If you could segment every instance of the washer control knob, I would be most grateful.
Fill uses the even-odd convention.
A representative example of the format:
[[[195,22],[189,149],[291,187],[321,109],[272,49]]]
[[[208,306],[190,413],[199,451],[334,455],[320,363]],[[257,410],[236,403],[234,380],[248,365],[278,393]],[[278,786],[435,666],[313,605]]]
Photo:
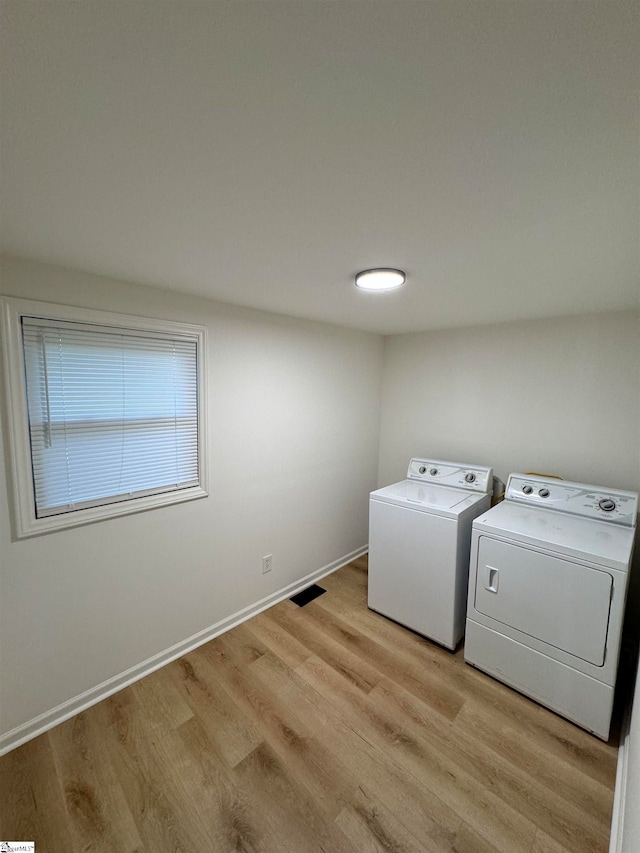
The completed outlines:
[[[430,475],[434,476],[438,473],[438,469],[434,467],[432,467],[429,471]]]
[[[470,472],[466,473],[464,478],[467,483],[472,483],[476,480],[476,476],[473,472]]]
[[[540,497],[544,498],[548,497],[550,493],[548,489],[546,488],[541,488],[538,493]]]
[[[419,468],[419,472],[420,474],[424,474],[426,471],[427,470],[425,466],[420,466]]]
[[[599,508],[606,512],[610,512],[616,509],[616,504],[612,499],[608,498],[604,498],[599,501]]]
[[[532,486],[528,485],[524,485],[522,488],[523,493],[528,495],[532,493],[533,489]]]

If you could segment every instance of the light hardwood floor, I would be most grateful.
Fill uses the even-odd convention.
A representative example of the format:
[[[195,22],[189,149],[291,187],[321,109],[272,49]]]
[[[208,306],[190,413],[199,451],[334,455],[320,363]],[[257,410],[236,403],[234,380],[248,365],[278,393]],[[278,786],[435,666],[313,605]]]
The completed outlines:
[[[404,851],[583,853],[607,850],[617,751],[615,740],[608,745],[466,665],[460,648],[455,655],[367,610],[365,557],[320,582],[328,592],[302,609],[286,600],[0,759],[1,839],[36,840],[36,853],[127,853],[135,851],[196,853],[238,851],[273,853]]]

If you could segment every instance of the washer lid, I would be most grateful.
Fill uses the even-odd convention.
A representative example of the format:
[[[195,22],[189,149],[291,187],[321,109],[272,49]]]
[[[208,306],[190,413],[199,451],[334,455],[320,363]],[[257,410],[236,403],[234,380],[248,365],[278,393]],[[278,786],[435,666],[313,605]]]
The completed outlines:
[[[471,494],[461,489],[451,488],[410,480],[405,480],[380,489],[371,493],[371,499],[444,516],[455,518],[482,500],[486,500],[488,496],[484,494]]]
[[[504,500],[473,520],[473,528],[484,533],[491,533],[578,558],[585,561],[621,570],[627,572],[633,549],[635,529],[601,521],[519,504]]]

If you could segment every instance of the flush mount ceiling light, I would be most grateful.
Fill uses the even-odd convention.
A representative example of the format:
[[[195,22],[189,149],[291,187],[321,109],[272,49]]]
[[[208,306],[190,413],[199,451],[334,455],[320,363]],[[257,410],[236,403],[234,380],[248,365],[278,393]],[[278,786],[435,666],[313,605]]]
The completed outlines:
[[[406,278],[405,273],[401,270],[389,268],[377,268],[362,271],[356,274],[355,279],[355,283],[357,287],[364,290],[377,291],[382,291],[394,289],[404,285]]]

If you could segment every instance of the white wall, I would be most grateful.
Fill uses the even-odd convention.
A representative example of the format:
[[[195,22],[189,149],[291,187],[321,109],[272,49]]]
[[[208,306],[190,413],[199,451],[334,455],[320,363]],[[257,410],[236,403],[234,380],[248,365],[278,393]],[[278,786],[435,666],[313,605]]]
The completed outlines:
[[[3,453],[0,457],[0,679],[1,735],[23,724],[224,619],[247,606],[366,545],[368,493],[376,485],[383,342],[379,336],[227,306],[204,300],[15,259],[4,259],[0,290],[2,294],[207,325],[209,329],[209,442],[210,497],[21,541],[12,541]],[[273,553],[273,572],[261,575],[261,556]]]
[[[394,336],[386,339],[383,389],[379,481],[381,485],[403,478],[409,457],[422,454],[434,457],[490,465],[503,481],[513,471],[533,471],[558,474],[565,479],[640,491],[640,311],[540,320],[426,333]]]
[[[640,802],[640,677],[636,677],[633,701],[633,712],[630,719],[628,731],[624,731],[619,753],[609,853],[636,853],[640,848],[640,810],[637,806]]]

